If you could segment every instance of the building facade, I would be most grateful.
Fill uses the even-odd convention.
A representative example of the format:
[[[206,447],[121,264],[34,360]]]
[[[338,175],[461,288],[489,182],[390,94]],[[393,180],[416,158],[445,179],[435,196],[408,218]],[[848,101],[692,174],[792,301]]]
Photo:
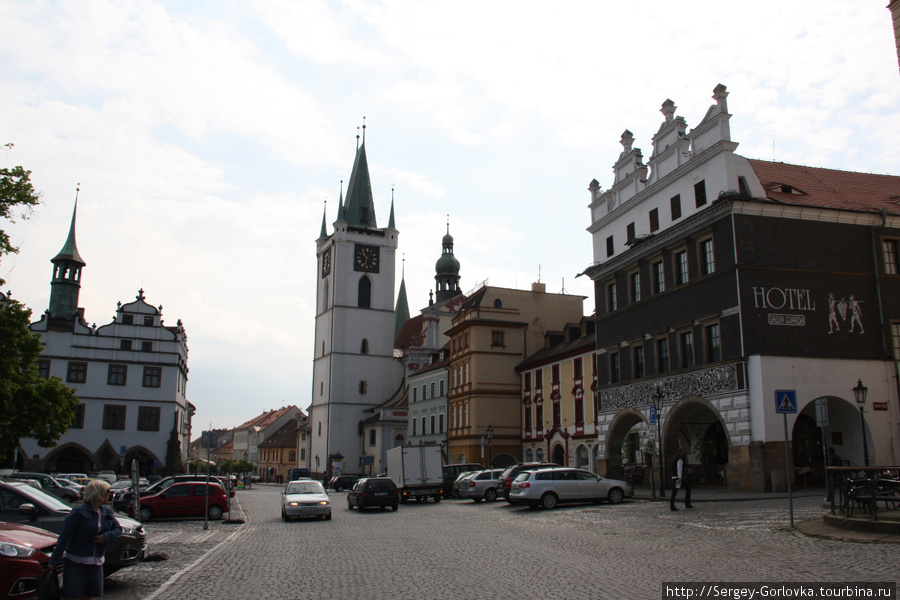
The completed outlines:
[[[42,377],[57,376],[76,391],[80,401],[69,430],[53,449],[39,448],[34,440],[22,440],[20,453],[25,459],[20,468],[43,471],[84,472],[96,470],[130,471],[131,460],[137,459],[142,475],[182,472],[188,459],[191,432],[191,417],[196,409],[187,401],[188,359],[187,335],[180,319],[173,327],[164,324],[162,306],[154,307],[147,302],[142,289],[131,303],[118,303],[113,321],[100,327],[88,324],[78,303],[85,262],[78,252],[75,239],[76,208],[64,247],[54,258],[49,309],[30,328],[41,336],[44,351],[38,365]]]
[[[788,475],[798,482],[821,483],[824,446],[831,446],[851,464],[898,464],[898,350],[900,313],[897,253],[900,224],[895,198],[900,196],[899,177],[852,173],[747,159],[734,153],[738,143],[731,141],[725,86],[714,88],[714,104],[691,132],[670,99],[661,106],[664,120],[653,139],[653,150],[647,165],[628,130],[621,138],[623,150],[615,164],[612,186],[604,192],[595,179],[590,186],[594,263],[585,271],[595,284],[599,419],[598,464],[601,474],[622,475],[622,442],[636,430],[655,437],[656,426],[651,426],[651,405],[661,396],[660,426],[664,465],[669,465],[677,447],[684,447],[698,481],[758,492],[783,487]],[[863,422],[851,388],[864,381],[869,392]],[[785,440],[781,410],[790,407],[782,391],[795,399],[796,414],[788,414],[789,440]],[[816,401],[828,408],[828,425],[816,427]],[[792,465],[785,465],[785,442],[791,451]]]

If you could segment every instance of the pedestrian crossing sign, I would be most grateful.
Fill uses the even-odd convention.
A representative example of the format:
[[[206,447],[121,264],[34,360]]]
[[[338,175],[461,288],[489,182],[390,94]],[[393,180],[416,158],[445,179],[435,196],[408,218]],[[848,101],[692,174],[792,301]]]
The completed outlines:
[[[776,414],[794,414],[798,412],[797,407],[797,401],[796,390],[776,390],[775,394]]]

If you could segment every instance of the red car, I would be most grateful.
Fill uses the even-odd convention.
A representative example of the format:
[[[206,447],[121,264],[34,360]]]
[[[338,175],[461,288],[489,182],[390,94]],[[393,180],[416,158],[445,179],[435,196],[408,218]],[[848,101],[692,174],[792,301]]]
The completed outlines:
[[[164,490],[154,495],[140,497],[140,520],[144,523],[155,518],[178,517],[203,517],[205,513],[210,519],[220,519],[224,513],[229,511],[228,496],[221,485],[214,483],[207,484],[199,482],[182,482],[175,483]],[[133,508],[129,506],[129,516],[133,516]]]
[[[0,522],[0,600],[36,597],[36,579],[47,567],[50,555],[56,545],[57,535],[41,529],[14,523]]]

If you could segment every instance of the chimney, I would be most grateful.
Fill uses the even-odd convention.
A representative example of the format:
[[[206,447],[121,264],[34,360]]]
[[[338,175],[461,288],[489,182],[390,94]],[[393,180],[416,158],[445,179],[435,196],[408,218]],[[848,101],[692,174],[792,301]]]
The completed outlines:
[[[546,284],[541,282],[535,282],[533,283],[532,284],[532,292],[539,293],[546,293]]]

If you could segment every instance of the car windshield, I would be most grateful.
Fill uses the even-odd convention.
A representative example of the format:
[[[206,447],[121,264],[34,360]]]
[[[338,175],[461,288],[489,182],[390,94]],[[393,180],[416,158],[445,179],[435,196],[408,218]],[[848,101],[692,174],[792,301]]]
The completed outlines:
[[[56,497],[25,484],[16,486],[17,491],[23,495],[45,507],[60,511],[71,512],[72,506],[63,502]]]
[[[321,483],[313,481],[306,481],[302,482],[293,482],[288,485],[286,491],[287,494],[324,494],[325,492],[321,484]]]

